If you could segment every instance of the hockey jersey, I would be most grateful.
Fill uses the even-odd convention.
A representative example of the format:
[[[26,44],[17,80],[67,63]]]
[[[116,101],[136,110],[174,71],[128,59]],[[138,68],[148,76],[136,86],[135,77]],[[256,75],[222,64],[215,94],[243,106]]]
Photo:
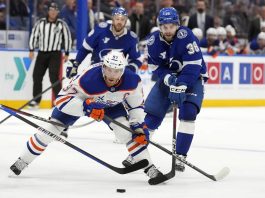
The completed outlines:
[[[178,82],[184,83],[190,86],[198,79],[201,75],[207,77],[207,72],[205,63],[203,59],[202,54],[198,45],[198,39],[194,35],[190,29],[180,25],[172,42],[173,43],[169,43],[164,40],[159,32],[155,32],[152,34],[150,36],[147,43],[148,49],[148,64],[159,77],[162,78],[169,73],[178,73]]]
[[[201,76],[207,79],[207,70],[206,65],[204,61],[202,53],[200,49],[198,40],[189,28],[181,26],[177,31],[171,47],[170,54],[170,68],[174,69],[178,74],[177,83],[184,83],[188,85],[188,86],[192,86]]]
[[[94,68],[86,70],[81,74],[72,79],[68,86],[64,87],[58,95],[56,101],[56,105],[58,109],[66,113],[69,113],[63,108],[67,108],[68,103],[70,104],[72,99],[73,100],[79,99],[79,101],[84,101],[89,98],[100,104],[106,108],[113,107],[118,104],[123,103],[128,111],[129,113],[129,118],[130,122],[137,122],[142,123],[144,120],[143,102],[144,102],[141,79],[138,75],[126,68],[125,71],[119,82],[116,86],[108,87],[106,84],[102,74],[102,68],[99,66]]]
[[[169,43],[163,39],[160,33],[160,31],[156,31],[150,35],[147,42],[148,59],[147,57],[148,62],[148,66],[153,72],[155,74],[159,77],[161,78],[167,74],[167,73],[171,73],[171,69],[169,67],[169,57],[171,45],[171,43]]]
[[[123,34],[119,36],[114,35],[111,29],[112,25],[105,22],[97,24],[94,29],[89,32],[88,36],[84,39],[82,47],[79,50],[76,57],[76,61],[80,63],[84,60],[88,53],[92,53],[92,64],[97,63],[102,61],[104,56],[111,50],[115,49],[123,52],[126,57],[128,57],[128,61],[129,65],[133,65],[136,67],[140,67],[142,63],[140,57],[140,53],[138,50],[138,39],[137,35],[133,32],[125,28]]]

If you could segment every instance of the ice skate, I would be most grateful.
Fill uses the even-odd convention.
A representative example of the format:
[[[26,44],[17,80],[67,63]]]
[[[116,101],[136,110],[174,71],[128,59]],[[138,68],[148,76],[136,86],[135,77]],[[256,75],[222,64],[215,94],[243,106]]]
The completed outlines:
[[[176,159],[176,161],[175,170],[180,172],[184,172],[185,171],[185,167],[184,163]],[[182,159],[185,160],[186,158],[186,156],[181,155],[177,155]]]
[[[20,175],[20,174],[22,171],[23,170],[28,166],[28,164],[20,158],[18,158],[18,159],[10,168],[12,172],[16,175]]]

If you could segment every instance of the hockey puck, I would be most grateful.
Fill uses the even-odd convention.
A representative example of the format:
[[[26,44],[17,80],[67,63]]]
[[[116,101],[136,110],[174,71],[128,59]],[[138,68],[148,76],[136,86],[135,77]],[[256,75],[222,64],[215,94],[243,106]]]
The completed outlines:
[[[127,191],[124,189],[117,189],[115,190],[119,193],[123,193]]]

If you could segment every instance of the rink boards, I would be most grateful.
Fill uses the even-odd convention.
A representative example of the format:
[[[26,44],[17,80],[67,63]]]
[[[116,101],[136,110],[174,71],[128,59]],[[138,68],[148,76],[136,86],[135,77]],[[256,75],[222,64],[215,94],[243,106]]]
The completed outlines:
[[[205,96],[204,105],[205,107],[214,106],[265,106],[265,57],[259,56],[219,56],[214,58],[210,56],[204,56],[208,69],[209,79],[205,87]],[[28,51],[10,50],[0,51],[1,64],[0,75],[1,86],[0,101],[1,104],[9,105],[15,107],[20,107],[28,101],[32,99],[32,74],[34,65],[34,61],[31,62],[28,57]],[[155,83],[151,81],[152,72],[148,69],[146,70],[139,70],[139,74],[141,77],[143,82],[145,97]],[[51,91],[47,91],[43,96],[41,107],[48,108],[51,106]],[[43,81],[43,90],[51,85],[48,77],[48,73],[47,71]],[[81,64],[79,71],[85,68],[89,65],[89,57]],[[65,68],[62,68],[62,76],[65,76]],[[70,57],[75,57],[75,53],[71,53]],[[64,80],[62,84],[67,84],[68,80]]]

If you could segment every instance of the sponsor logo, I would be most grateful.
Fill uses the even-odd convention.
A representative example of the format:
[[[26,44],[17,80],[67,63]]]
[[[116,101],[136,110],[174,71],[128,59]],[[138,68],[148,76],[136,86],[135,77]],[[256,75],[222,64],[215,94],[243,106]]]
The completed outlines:
[[[178,31],[177,34],[177,38],[182,39],[186,37],[188,33],[187,32],[185,29],[182,29]]]
[[[22,58],[18,57],[14,57],[14,61],[16,65],[16,67],[18,71],[18,79],[16,81],[15,85],[13,89],[16,91],[19,91],[22,87],[26,77],[26,74],[30,67],[31,61],[28,57],[24,57]]]
[[[233,63],[225,62],[219,63],[221,62],[208,62],[207,65],[209,77],[207,84],[230,84],[237,83],[241,85],[248,84],[264,84],[265,82],[265,77],[264,79],[265,71],[265,67],[264,63],[239,63],[239,73],[235,75],[234,74],[234,65]],[[237,78],[236,83],[234,77],[236,76]]]

